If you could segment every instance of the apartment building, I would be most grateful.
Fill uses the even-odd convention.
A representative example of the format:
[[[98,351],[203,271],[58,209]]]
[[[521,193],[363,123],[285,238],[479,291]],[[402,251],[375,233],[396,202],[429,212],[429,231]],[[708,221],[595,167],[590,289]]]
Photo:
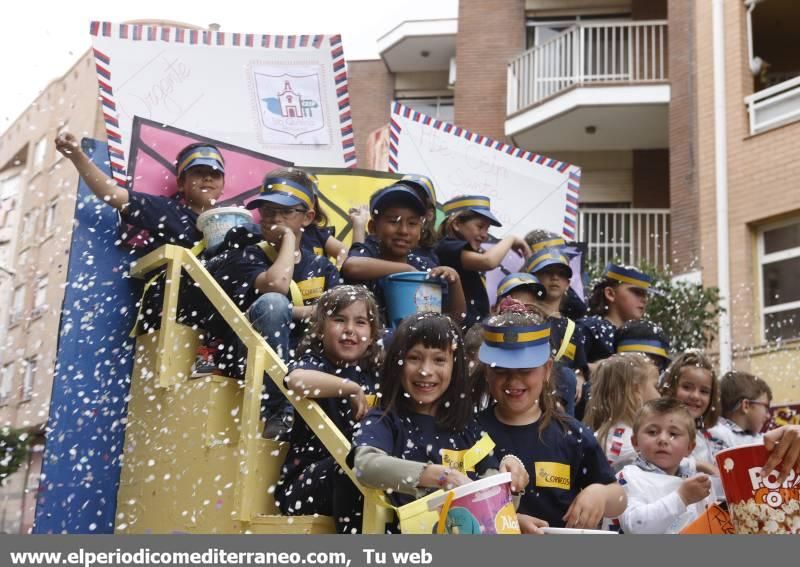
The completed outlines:
[[[378,39],[382,60],[349,62],[351,97],[360,163],[380,166],[380,128],[388,122],[388,101],[395,97],[418,110],[530,150],[582,166],[578,236],[597,262],[615,257],[670,268],[675,275],[710,286],[718,285],[715,175],[712,1],[680,0],[511,0],[489,3],[478,0],[460,0],[457,19],[405,22]],[[725,50],[730,296],[734,367],[758,373],[771,382],[777,402],[800,402],[800,383],[795,376],[800,359],[800,288],[795,281],[800,271],[800,194],[797,184],[799,162],[791,157],[800,142],[800,46],[796,41],[800,25],[800,6],[789,0],[725,0],[723,13]]]

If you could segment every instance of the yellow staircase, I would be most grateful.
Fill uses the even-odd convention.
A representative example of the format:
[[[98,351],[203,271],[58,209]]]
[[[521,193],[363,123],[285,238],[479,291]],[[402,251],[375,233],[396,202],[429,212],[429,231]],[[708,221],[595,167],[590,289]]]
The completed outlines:
[[[116,533],[247,533],[274,534],[335,533],[333,518],[321,516],[280,516],[272,496],[288,446],[261,438],[260,397],[265,370],[284,393],[285,365],[192,254],[184,248],[167,245],[142,258],[132,267],[131,275],[142,278],[163,265],[167,272],[161,328],[156,332],[138,336],[131,380],[120,486],[117,498]],[[249,350],[245,381],[216,376],[192,380],[188,378],[199,342],[198,332],[175,322],[181,268],[189,274]],[[364,494],[364,533],[383,533],[385,524],[393,518],[382,492],[361,486],[345,461],[351,445],[320,408],[311,400],[290,397],[296,411],[316,433],[332,456]]]

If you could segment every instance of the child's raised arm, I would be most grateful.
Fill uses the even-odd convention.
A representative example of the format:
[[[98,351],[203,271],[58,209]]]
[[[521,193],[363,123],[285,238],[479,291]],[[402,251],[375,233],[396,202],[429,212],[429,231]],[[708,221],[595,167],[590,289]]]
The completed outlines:
[[[343,263],[341,271],[346,280],[355,281],[369,281],[379,279],[385,276],[397,273],[418,271],[415,268],[405,263],[388,261],[377,258],[351,256]]]
[[[296,369],[286,376],[285,381],[286,387],[294,393],[294,395],[312,399],[319,398],[348,398],[353,409],[355,419],[360,420],[368,410],[368,401],[363,389],[358,383],[347,379],[343,379],[331,374],[319,371],[304,369]]]
[[[510,235],[505,237],[499,242],[483,253],[467,250],[461,251],[461,261],[462,265],[465,270],[480,272],[487,271],[497,268],[510,250],[516,251],[526,259],[530,256],[530,249],[526,242],[520,237],[514,235]]]
[[[261,293],[268,293],[273,292],[285,295],[289,294],[290,283],[293,278],[295,259],[295,251],[296,237],[293,231],[285,226],[278,226],[273,230],[280,238],[280,247],[277,257],[269,268],[257,276],[254,285],[256,290]],[[265,239],[270,235],[264,234]]]
[[[70,161],[72,162],[78,172],[94,195],[116,209],[122,209],[129,201],[128,191],[118,186],[115,181],[100,170],[82,150],[75,136],[68,132],[63,132],[56,137],[55,142],[56,149]]]
[[[625,511],[627,503],[627,496],[622,486],[615,482],[607,485],[597,483],[589,485],[581,491],[572,503],[563,518],[568,528],[596,529],[601,520],[605,517],[617,517]]]

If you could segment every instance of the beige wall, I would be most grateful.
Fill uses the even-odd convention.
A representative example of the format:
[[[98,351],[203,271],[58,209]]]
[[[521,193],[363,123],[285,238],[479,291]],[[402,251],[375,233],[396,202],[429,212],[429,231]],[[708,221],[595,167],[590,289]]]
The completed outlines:
[[[580,204],[591,204],[633,202],[633,153],[629,151],[598,151],[594,152],[580,151],[562,151],[558,152],[548,152],[548,156],[563,161],[582,167],[581,177]]]
[[[729,226],[729,264],[731,287],[731,315],[734,347],[738,349],[736,356],[736,366],[747,368],[753,353],[747,348],[761,343],[760,320],[757,283],[757,257],[755,251],[755,230],[759,225],[793,212],[800,214],[800,191],[796,190],[800,167],[796,149],[800,146],[800,121],[754,136],[749,135],[748,117],[743,99],[752,92],[752,80],[748,69],[744,5],[740,2],[725,2],[725,59],[726,63]],[[698,173],[700,224],[699,239],[700,261],[704,283],[715,286],[717,282],[716,248],[713,93],[712,16],[710,2],[698,2],[696,6]],[[796,380],[796,370],[800,365],[798,350],[783,356]],[[766,369],[763,354],[759,354],[759,367]]]

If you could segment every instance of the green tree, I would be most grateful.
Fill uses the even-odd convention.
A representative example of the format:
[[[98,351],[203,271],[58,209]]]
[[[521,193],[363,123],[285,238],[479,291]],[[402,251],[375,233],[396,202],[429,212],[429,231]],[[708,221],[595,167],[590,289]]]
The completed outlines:
[[[4,482],[6,478],[16,472],[25,460],[27,456],[29,447],[29,435],[30,434],[6,427],[0,430],[0,485]]]

